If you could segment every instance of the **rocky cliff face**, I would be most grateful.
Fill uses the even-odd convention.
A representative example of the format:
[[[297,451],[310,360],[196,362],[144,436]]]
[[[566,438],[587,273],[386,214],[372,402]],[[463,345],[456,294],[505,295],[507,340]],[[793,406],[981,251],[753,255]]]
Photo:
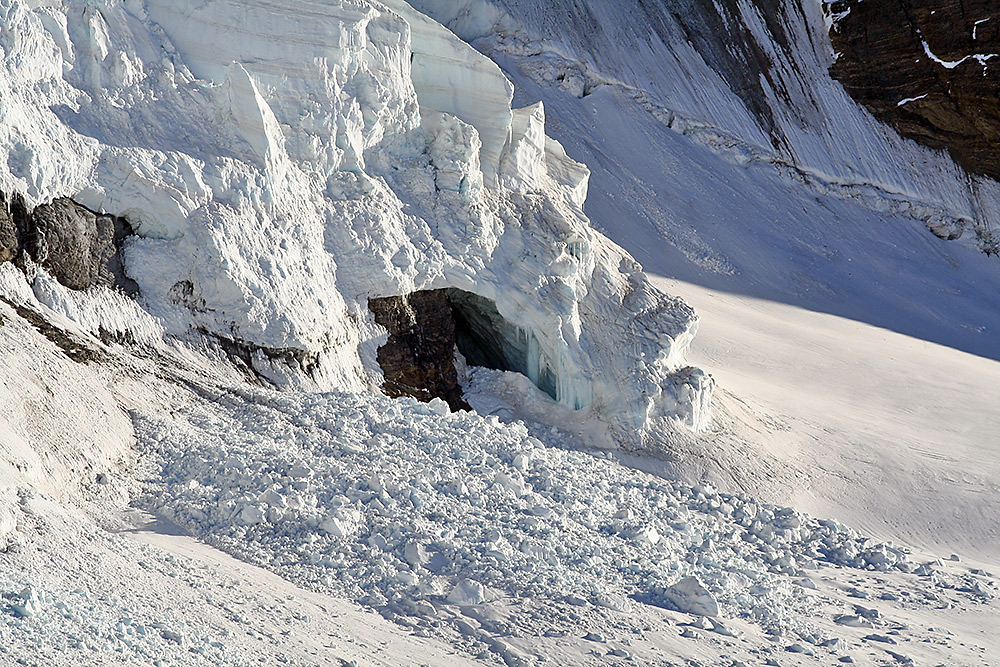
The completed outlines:
[[[835,50],[839,55],[830,72],[855,100],[867,107],[875,116],[896,128],[901,134],[934,148],[945,149],[967,170],[1000,179],[1000,150],[996,150],[1000,132],[1000,16],[992,0],[901,0],[892,3],[845,0],[825,5],[833,20],[830,36]]]

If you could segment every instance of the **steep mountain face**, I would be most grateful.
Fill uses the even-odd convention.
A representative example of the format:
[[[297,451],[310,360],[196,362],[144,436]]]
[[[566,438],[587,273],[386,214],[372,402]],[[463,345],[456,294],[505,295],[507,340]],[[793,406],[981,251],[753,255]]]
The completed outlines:
[[[443,288],[457,288],[491,301],[518,334],[532,341],[531,367],[513,369],[549,381],[557,402],[613,425],[623,439],[634,440],[657,420],[680,420],[697,429],[707,424],[711,379],[686,370],[682,358],[698,323],[692,309],[653,290],[634,260],[591,229],[582,209],[590,173],[545,135],[543,105],[512,110],[513,87],[495,64],[402,1],[384,5],[354,0],[334,3],[214,2],[197,4],[69,1],[38,6],[4,1],[0,43],[5,53],[0,82],[12,94],[0,113],[0,142],[9,167],[0,174],[0,190],[19,193],[33,206],[71,195],[80,205],[127,219],[136,233],[122,247],[125,273],[137,284],[141,303],[168,335],[214,341],[261,381],[292,387],[359,390],[382,384],[376,351],[384,335],[367,306],[369,300]]]
[[[681,2],[673,0],[629,0],[619,3],[561,0],[543,5],[519,0],[417,0],[413,3],[526,78],[582,98],[606,86],[642,105],[669,127],[733,161],[770,163],[827,193],[860,200],[878,211],[888,206],[952,237],[968,229],[970,240],[993,223],[1000,189],[993,179],[972,179],[945,154],[916,146],[860,107],[829,74],[848,32],[835,27],[833,45],[828,34],[836,14],[825,13],[821,2]],[[984,75],[975,54],[993,52],[981,44],[955,58],[970,56],[957,70],[929,63],[943,72]],[[879,14],[878,26],[902,25],[896,14],[875,3],[860,3],[869,14]],[[978,88],[964,96],[989,98],[991,74]],[[880,71],[889,69],[886,60],[857,66]],[[855,33],[862,35],[868,14],[858,13]],[[984,126],[979,150],[985,152],[992,130]],[[978,38],[989,39],[985,21],[977,29]],[[864,60],[844,52],[844,65]],[[903,81],[907,71],[885,74]],[[893,89],[893,105],[906,96]],[[921,48],[921,62],[931,62]],[[854,19],[848,13],[837,24]]]
[[[600,229],[632,252],[652,272],[716,289],[773,300],[847,317],[993,358],[999,346],[991,324],[999,306],[1000,281],[987,253],[995,252],[1000,192],[998,181],[963,169],[948,154],[908,140],[856,102],[828,72],[837,57],[829,35],[834,18],[818,3],[725,3],[557,1],[542,5],[517,0],[419,1],[413,2],[499,62],[516,84],[515,103],[542,98],[549,116],[548,130],[592,170],[586,212]],[[725,26],[717,29],[694,31],[698,25]],[[933,306],[923,306],[924,294],[932,295]],[[934,235],[913,228],[914,220]]]
[[[986,0],[958,1],[905,0],[892,3],[876,3],[849,0],[827,4],[827,11],[834,17],[830,35],[837,57],[830,71],[854,99],[905,136],[937,149],[945,149],[967,170],[1000,179],[1000,153],[995,148],[1000,135],[1000,21],[995,4]]]

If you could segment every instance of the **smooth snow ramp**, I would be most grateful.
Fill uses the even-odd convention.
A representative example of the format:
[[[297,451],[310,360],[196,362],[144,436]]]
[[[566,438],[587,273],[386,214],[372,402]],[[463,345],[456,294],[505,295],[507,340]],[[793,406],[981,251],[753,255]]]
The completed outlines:
[[[610,424],[619,440],[638,443],[655,421],[680,421],[695,429],[707,425],[711,380],[684,367],[683,356],[698,322],[693,310],[653,289],[634,260],[592,229],[582,209],[590,173],[544,134],[544,108],[511,109],[512,87],[497,66],[442,27],[396,0],[389,7],[364,0],[302,3],[278,0],[126,3],[68,0],[35,9],[6,2],[0,45],[8,55],[0,68],[0,83],[13,100],[0,111],[0,150],[13,168],[0,172],[0,189],[24,193],[30,205],[67,195],[89,208],[125,216],[138,234],[123,244],[126,273],[138,283],[141,302],[169,334],[214,340],[264,381],[278,385],[355,391],[383,384],[375,353],[385,334],[366,307],[369,298],[403,295],[426,289],[456,288],[494,302],[502,318],[529,333],[538,348],[536,380],[554,385],[557,401]]]

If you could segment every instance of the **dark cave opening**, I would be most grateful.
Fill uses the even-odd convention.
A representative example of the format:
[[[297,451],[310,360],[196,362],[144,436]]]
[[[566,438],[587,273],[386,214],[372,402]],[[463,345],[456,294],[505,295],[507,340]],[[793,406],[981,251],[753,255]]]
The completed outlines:
[[[455,322],[457,347],[470,365],[520,373],[528,377],[543,391],[554,399],[558,400],[558,378],[547,358],[541,353],[537,339],[533,333],[508,321],[500,314],[494,301],[466,291],[452,288],[445,290],[451,303]]]
[[[552,398],[559,401],[559,375],[533,332],[508,321],[500,313],[494,301],[464,290],[449,288],[420,291],[401,296],[369,299],[369,309],[374,313],[376,322],[387,329],[390,337],[377,351],[377,360],[384,374],[383,390],[390,396],[410,396],[422,401],[440,398],[446,401],[453,410],[470,409],[463,397],[454,363],[456,347],[470,365],[521,373]]]

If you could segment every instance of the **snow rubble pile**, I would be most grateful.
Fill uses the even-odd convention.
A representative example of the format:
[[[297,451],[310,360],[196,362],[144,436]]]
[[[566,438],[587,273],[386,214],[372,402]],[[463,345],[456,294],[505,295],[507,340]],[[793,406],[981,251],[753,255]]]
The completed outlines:
[[[136,415],[138,438],[159,463],[139,503],[190,530],[196,536],[303,585],[361,600],[391,618],[439,619],[444,605],[478,605],[500,599],[554,600],[626,611],[637,602],[709,617],[741,618],[780,634],[790,632],[815,644],[825,639],[808,621],[814,601],[801,583],[822,564],[931,576],[932,569],[919,570],[902,549],[869,540],[834,522],[814,519],[787,508],[761,504],[745,496],[721,493],[706,484],[690,487],[635,471],[606,456],[571,449],[572,437],[547,428],[545,446],[519,422],[506,425],[465,412],[449,413],[446,403],[361,395],[283,393],[245,388],[221,393],[213,403],[193,402],[172,414],[144,412]]]
[[[535,378],[552,378],[553,396],[567,408],[609,423],[619,441],[639,443],[657,422],[679,421],[696,430],[708,424],[712,379],[682,361],[698,323],[692,308],[653,289],[633,259],[592,229],[582,210],[589,172],[544,133],[544,108],[511,109],[512,86],[495,64],[400,0],[383,4],[358,0],[328,2],[77,0],[37,3],[0,2],[0,84],[7,93],[0,109],[0,151],[8,165],[0,171],[0,191],[24,194],[29,207],[65,195],[92,210],[124,216],[137,234],[122,246],[126,274],[138,284],[140,304],[172,336],[212,339],[247,363],[255,375],[280,386],[357,391],[381,384],[375,350],[385,337],[366,308],[368,298],[402,295],[426,289],[454,288],[492,302],[515,336],[526,341]]]

